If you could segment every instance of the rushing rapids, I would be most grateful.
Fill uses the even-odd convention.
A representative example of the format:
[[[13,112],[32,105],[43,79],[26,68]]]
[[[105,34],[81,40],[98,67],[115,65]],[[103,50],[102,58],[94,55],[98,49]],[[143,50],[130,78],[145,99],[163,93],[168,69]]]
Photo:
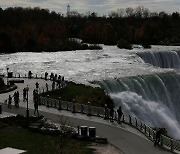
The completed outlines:
[[[74,81],[78,83],[89,84],[95,81],[104,88],[114,101],[117,107],[121,104],[124,111],[136,116],[148,124],[153,127],[164,127],[168,130],[168,134],[180,140],[180,114],[179,116],[180,108],[180,78],[178,74],[179,70],[179,53],[180,47],[176,46],[154,46],[150,49],[144,49],[138,46],[132,50],[119,49],[115,46],[103,46],[103,50],[95,50],[56,52],[29,53],[22,52],[10,54],[0,54],[0,74],[7,73],[6,67],[15,74],[17,73],[26,74],[30,70],[32,71],[33,75],[36,74],[40,75],[47,71],[50,75],[51,72],[65,76],[65,80]],[[157,67],[154,67],[154,62]]]

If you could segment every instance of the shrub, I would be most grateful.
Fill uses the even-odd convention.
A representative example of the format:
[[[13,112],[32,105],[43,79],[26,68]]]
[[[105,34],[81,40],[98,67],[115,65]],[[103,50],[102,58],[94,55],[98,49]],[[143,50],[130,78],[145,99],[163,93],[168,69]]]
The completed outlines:
[[[142,44],[142,45],[144,49],[150,49],[151,47],[151,45],[147,43],[146,43]]]
[[[132,47],[132,43],[131,45],[128,41],[124,40],[119,40],[121,41],[118,41],[117,47],[121,49],[130,49],[131,51]]]

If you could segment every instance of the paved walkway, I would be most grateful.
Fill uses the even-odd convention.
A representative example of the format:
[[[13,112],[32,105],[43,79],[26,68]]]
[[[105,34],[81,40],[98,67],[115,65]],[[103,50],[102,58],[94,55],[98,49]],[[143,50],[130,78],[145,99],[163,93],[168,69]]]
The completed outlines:
[[[92,116],[92,117],[76,113],[72,113],[67,111],[60,111],[56,109],[52,108],[48,108],[44,106],[39,106],[39,110],[41,115],[43,115],[54,122],[60,122],[60,115],[62,115],[67,118],[70,123],[75,127],[84,125],[89,127],[90,126],[96,127],[97,134],[98,136],[107,138],[109,143],[113,145],[122,151],[123,153],[128,154],[169,154],[171,153],[167,151],[158,147],[154,147],[152,142],[150,141],[142,134],[137,130],[125,124],[110,123],[109,121],[104,120],[101,118]],[[26,102],[22,102],[22,94],[23,88],[29,85],[30,90],[29,91],[29,101],[30,115],[32,115],[34,110],[32,98],[33,98],[32,92],[35,87],[35,82],[39,82],[40,87],[45,87],[46,82],[50,85],[51,85],[51,81],[47,81],[40,79],[24,79],[25,82],[16,84],[18,87],[17,91],[18,90],[20,94],[20,108],[17,109],[13,107],[11,109],[7,108],[7,105],[5,104],[2,105],[3,111],[18,114],[24,114],[25,116],[26,110]],[[9,94],[13,95],[15,91],[7,93],[4,94],[0,94],[0,102],[4,102],[5,99],[7,99]]]

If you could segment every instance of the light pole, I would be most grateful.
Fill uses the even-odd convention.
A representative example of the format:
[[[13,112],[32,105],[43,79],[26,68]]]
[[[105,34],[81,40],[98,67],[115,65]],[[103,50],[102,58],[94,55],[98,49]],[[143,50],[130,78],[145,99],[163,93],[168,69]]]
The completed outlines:
[[[61,97],[57,97],[59,98],[59,106],[58,110],[61,110]]]
[[[7,68],[7,85],[9,85],[8,78],[8,72],[9,68],[7,66],[6,70]]]
[[[72,102],[73,102],[73,106],[72,113],[75,113],[75,99],[73,99]]]
[[[28,102],[28,93],[29,89],[28,84],[26,88],[25,87],[27,98],[27,105],[26,114],[27,124],[29,121],[29,115]]]
[[[88,111],[87,116],[91,116],[91,104],[92,103],[88,102]]]

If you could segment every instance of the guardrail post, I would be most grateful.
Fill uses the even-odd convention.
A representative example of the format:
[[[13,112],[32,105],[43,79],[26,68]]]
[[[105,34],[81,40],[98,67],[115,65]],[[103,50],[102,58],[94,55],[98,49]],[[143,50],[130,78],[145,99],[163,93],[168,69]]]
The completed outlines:
[[[146,125],[144,123],[144,132],[146,135]]]
[[[131,117],[129,114],[129,124],[132,124]]]
[[[160,139],[160,144],[163,148],[163,139],[161,134]]]
[[[125,122],[124,113],[123,115],[122,118],[123,116],[122,121]]]
[[[82,103],[81,105],[81,112],[83,115],[84,111],[84,107]]]
[[[150,126],[149,129],[149,138],[151,136],[150,133]]]
[[[55,109],[57,106],[56,102],[57,103],[56,99],[55,101],[55,107],[54,105]]]
[[[59,97],[59,105],[58,110],[59,110],[63,109],[61,107],[61,97]]]
[[[78,124],[78,135],[80,135],[80,126]]]
[[[173,141],[171,138],[171,151],[174,152],[174,148]]]
[[[50,100],[51,102],[51,108],[52,106],[52,100]]]
[[[47,107],[49,107],[49,95],[47,95]]]
[[[88,102],[88,109],[87,116],[91,116],[92,115],[91,110],[91,104],[92,103]]]
[[[75,113],[75,102],[73,100],[73,106],[72,113]]]
[[[140,129],[142,130],[142,123],[141,121],[141,125]]]
[[[156,137],[156,134],[154,130],[153,133],[153,141]]]
[[[136,127],[138,127],[137,121],[136,117],[135,119]]]
[[[67,106],[67,111],[69,108],[69,104],[67,103],[66,102]]]
[[[20,72],[19,74],[19,79],[20,77]]]
[[[98,107],[98,112],[97,116],[100,117],[99,109]]]

